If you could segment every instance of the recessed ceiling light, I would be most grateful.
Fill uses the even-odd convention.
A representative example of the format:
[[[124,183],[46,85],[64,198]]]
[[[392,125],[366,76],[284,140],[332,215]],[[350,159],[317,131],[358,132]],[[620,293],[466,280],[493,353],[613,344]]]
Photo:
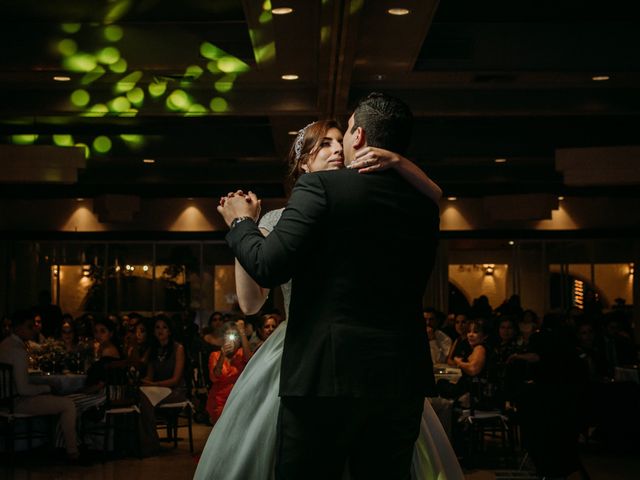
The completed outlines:
[[[560,201],[562,201],[566,198],[563,196],[558,196],[558,200]]]
[[[507,161],[507,159],[505,158],[498,158],[493,161],[496,163],[506,163]]]
[[[187,200],[192,201],[195,199],[192,197],[188,197]]]
[[[274,8],[271,10],[272,14],[279,15],[284,15],[292,13],[294,11],[293,8],[287,7],[277,7],[279,8]]]
[[[606,81],[610,79],[610,76],[604,75],[601,75],[597,76],[593,76],[592,79],[594,81]]]
[[[447,200],[452,201],[456,201],[457,199],[457,197],[453,196],[449,196],[448,198],[447,196]]]
[[[284,80],[290,80],[288,81],[296,80],[300,77],[299,76],[295,74],[285,74],[280,77]]]
[[[80,202],[84,201],[84,198],[76,198],[77,201]]]
[[[507,243],[512,246],[516,244],[515,243],[513,240],[511,240]]]
[[[155,163],[155,160],[153,159],[143,159],[143,163],[151,164]]]
[[[406,15],[410,13],[410,10],[405,8],[391,8],[387,10],[390,15],[398,16],[402,16]]]
[[[53,80],[61,82],[71,81],[71,77],[67,76],[55,76],[54,75]]]
[[[292,131],[288,131],[288,134],[294,136],[292,135],[297,135],[298,133],[298,131],[290,130]]]

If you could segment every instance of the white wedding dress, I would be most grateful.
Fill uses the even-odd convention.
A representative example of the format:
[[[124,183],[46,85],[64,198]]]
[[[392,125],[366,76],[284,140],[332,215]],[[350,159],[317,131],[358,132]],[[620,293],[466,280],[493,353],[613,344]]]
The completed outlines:
[[[268,480],[273,478],[275,460],[276,428],[280,399],[278,395],[280,374],[280,365],[286,332],[286,322],[283,322],[256,352],[245,368],[232,390],[221,415],[211,432],[200,459],[193,480]],[[425,399],[419,438],[415,445],[411,473],[412,479],[427,480],[463,480],[464,476],[447,436],[429,401]],[[283,209],[268,212],[260,222],[260,227],[270,232],[279,219]],[[285,305],[288,309],[292,282],[282,286]],[[349,478],[346,472],[344,478]]]

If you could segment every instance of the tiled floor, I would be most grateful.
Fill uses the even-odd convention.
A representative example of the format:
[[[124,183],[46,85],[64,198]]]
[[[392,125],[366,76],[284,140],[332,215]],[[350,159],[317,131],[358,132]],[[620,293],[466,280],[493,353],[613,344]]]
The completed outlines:
[[[197,456],[205,444],[210,428],[199,425],[194,425],[194,444],[196,455],[192,456],[188,450],[188,441],[182,441],[175,450],[165,444],[165,451],[159,456],[142,460],[130,458],[106,462],[83,467],[79,466],[53,465],[29,459],[21,461],[21,465],[12,467],[3,463],[0,467],[0,480],[160,480],[191,479],[196,468]],[[640,478],[640,458],[632,455],[624,456],[602,455],[589,454],[582,458],[592,480],[635,480]],[[536,477],[523,472],[501,470],[495,471],[476,470],[466,472],[466,478],[470,480],[528,480]],[[578,475],[570,477],[571,480],[580,480]]]

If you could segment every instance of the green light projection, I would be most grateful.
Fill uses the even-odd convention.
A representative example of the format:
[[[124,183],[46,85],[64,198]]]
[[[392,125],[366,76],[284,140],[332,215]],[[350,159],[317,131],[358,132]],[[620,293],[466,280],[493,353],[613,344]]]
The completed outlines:
[[[14,144],[21,145],[32,145],[38,139],[38,135],[36,134],[15,134],[17,135],[12,135],[12,141]]]
[[[112,147],[112,143],[108,136],[98,136],[93,142],[93,149],[98,153],[104,154],[110,151]]]
[[[90,100],[90,96],[87,91],[82,89],[78,89],[73,92],[70,97],[72,104],[78,107],[83,107],[88,104]]]
[[[208,41],[204,41],[198,46],[203,63],[189,65],[178,83],[172,86],[166,79],[152,78],[145,89],[141,82],[145,82],[145,74],[141,71],[128,72],[127,53],[113,45],[127,36],[125,28],[115,23],[127,13],[135,3],[130,0],[113,0],[102,24],[63,23],[60,27],[65,36],[56,40],[54,50],[60,54],[62,68],[70,72],[83,73],[78,82],[85,88],[77,88],[70,95],[70,105],[79,110],[78,115],[89,117],[119,116],[130,117],[144,111],[144,102],[164,98],[164,106],[171,111],[188,117],[223,113],[231,110],[228,100],[222,96],[232,91],[238,76],[251,70],[248,64]],[[51,137],[54,144],[61,147],[82,146],[87,157],[93,151],[100,154],[107,154],[113,146],[111,137],[101,135],[86,143],[75,143],[71,135],[62,134]],[[123,76],[114,85],[112,98],[104,98],[104,93],[97,94],[95,100],[88,87],[109,72]],[[196,99],[190,91],[194,82],[205,75],[213,75],[209,99]],[[275,44],[271,42],[253,50],[257,60],[275,59]],[[144,139],[141,135],[121,134],[119,139],[128,147],[136,149],[144,145]],[[92,48],[80,45],[81,39],[96,38],[91,29],[99,29],[97,38],[103,39],[102,45]],[[23,135],[12,136],[13,143],[27,145],[35,143],[38,135]],[[271,21],[271,2],[267,0],[262,5],[261,22]],[[198,96],[202,96],[202,92],[198,90]],[[81,33],[82,37],[73,35]]]
[[[73,137],[70,135],[63,134],[59,134],[57,135],[53,135],[53,141],[56,146],[65,147],[73,147],[74,145]]]

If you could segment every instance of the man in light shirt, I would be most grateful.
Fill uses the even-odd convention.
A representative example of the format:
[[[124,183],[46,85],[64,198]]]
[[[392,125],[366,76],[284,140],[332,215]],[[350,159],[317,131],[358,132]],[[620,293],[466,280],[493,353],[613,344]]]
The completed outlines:
[[[423,314],[426,326],[426,330],[428,335],[432,360],[433,364],[446,363],[448,354],[452,343],[451,338],[439,329],[441,320],[438,317],[439,312],[432,308],[428,308],[424,310]]]
[[[20,311],[11,316],[12,333],[0,343],[0,363],[5,363],[13,366],[14,389],[17,395],[14,402],[14,413],[19,414],[44,415],[60,415],[60,424],[64,436],[68,458],[74,460],[78,458],[78,452],[76,432],[76,409],[73,401],[64,397],[51,395],[51,388],[47,385],[38,385],[30,382],[28,371],[28,354],[25,343],[33,338],[35,330],[33,314],[28,311]]]

